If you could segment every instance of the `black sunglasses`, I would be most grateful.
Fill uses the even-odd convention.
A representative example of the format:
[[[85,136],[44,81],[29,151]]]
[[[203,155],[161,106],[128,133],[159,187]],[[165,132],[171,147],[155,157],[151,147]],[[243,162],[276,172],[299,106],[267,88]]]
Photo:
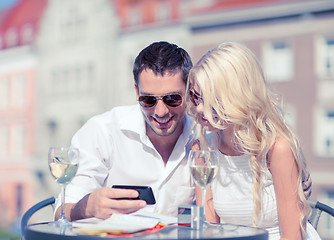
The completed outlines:
[[[197,106],[201,103],[203,103],[203,97],[200,96],[200,94],[198,94],[195,90],[191,89],[193,90],[189,90],[189,94],[191,102],[196,106]]]
[[[157,101],[161,99],[167,106],[173,107],[177,107],[181,105],[182,101],[182,96],[179,94],[169,94],[171,95],[159,96],[139,96],[138,100],[141,106],[145,108],[150,108],[156,105]]]

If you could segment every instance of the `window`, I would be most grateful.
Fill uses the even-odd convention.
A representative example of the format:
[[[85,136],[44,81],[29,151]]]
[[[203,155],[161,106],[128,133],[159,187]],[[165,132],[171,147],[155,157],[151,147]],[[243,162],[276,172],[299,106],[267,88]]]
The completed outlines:
[[[263,48],[263,64],[265,75],[267,75],[268,80],[272,82],[281,82],[290,81],[293,76],[294,65],[293,60],[293,54],[292,50],[290,46],[287,42],[283,41],[276,41],[270,42],[265,44]]]
[[[284,119],[288,126],[295,132],[297,131],[297,115],[296,111],[297,112],[294,106],[287,104],[284,108]]]
[[[22,208],[23,196],[23,186],[21,184],[17,184],[16,188],[17,190],[17,215],[20,216],[21,216],[22,212]]]
[[[93,63],[89,62],[90,63],[79,63],[71,65],[61,66],[54,69],[51,73],[51,84],[52,88],[50,88],[50,94],[58,96],[67,97],[71,97],[78,94],[86,93],[93,90],[94,86],[95,76],[95,71]]]
[[[22,125],[17,125],[13,127],[13,142],[15,146],[15,151],[12,153],[14,153],[16,157],[20,157],[24,156],[25,150],[25,127]]]
[[[74,70],[73,66],[69,66],[69,68],[67,70],[67,78],[66,89],[62,89],[68,93],[68,95],[71,95],[76,93],[76,84],[74,76],[75,76],[75,68]]]
[[[57,123],[55,120],[52,119],[48,121],[48,127],[50,131],[50,132],[54,133],[57,129],[58,124]]]
[[[76,89],[78,93],[84,93],[86,87],[82,77],[82,68],[80,64],[78,64],[74,67],[73,71],[74,71],[73,83],[74,81],[75,89]]]
[[[324,157],[333,157],[334,155],[334,109],[329,110],[327,109],[317,109],[316,113],[315,126],[315,140],[314,138],[315,144],[315,150],[318,155]]]
[[[84,71],[83,74],[82,83],[84,87],[83,88],[86,92],[95,90],[94,89],[95,84],[96,86],[95,80],[96,82],[96,72],[95,67],[93,63],[94,62],[90,62],[85,65],[85,69],[82,70]]]
[[[317,40],[317,62],[317,71],[319,76],[322,77],[334,77],[334,36],[332,37],[322,37]]]
[[[66,72],[64,67],[55,67],[51,72],[51,81],[49,91],[50,91],[50,95],[59,97],[64,95],[64,87],[66,91],[67,90],[65,86],[67,81],[67,77]]]
[[[168,21],[171,17],[171,7],[169,2],[165,1],[161,1],[159,5],[159,8],[157,12],[158,16],[157,16],[160,21],[164,22]]]
[[[6,35],[6,42],[8,47],[10,47],[14,46],[18,44],[18,34],[16,30],[17,29],[11,28],[7,30]]]
[[[319,220],[319,225],[317,230],[319,233],[323,238],[324,239],[331,239],[331,238],[334,234],[334,222],[333,217],[327,215],[329,214],[323,214]],[[319,197],[319,201],[324,203],[330,206],[334,206],[334,191],[330,189],[324,189],[322,193],[321,193]]]
[[[25,82],[24,75],[19,75],[17,79],[16,80],[16,94],[14,95],[18,96],[16,98],[17,103],[16,101],[17,106],[22,107],[24,105],[25,101]]]
[[[7,127],[3,125],[4,126],[0,126],[0,160],[6,158],[8,153],[7,154],[8,148],[8,129]]]
[[[9,82],[8,78],[2,78],[4,79],[0,79],[0,108],[7,108],[9,104]]]
[[[33,37],[33,28],[32,24],[28,24],[30,23],[26,24],[22,27],[21,33],[22,35],[22,42],[24,43],[28,43],[32,41]]]
[[[134,63],[134,59],[137,57],[134,55],[130,55],[128,58],[127,64],[125,66],[127,67],[125,73],[126,71],[126,75],[127,74],[125,79],[132,79],[133,77],[132,71]],[[133,91],[133,85],[132,81],[125,81],[127,86],[127,90],[132,91]]]
[[[86,23],[86,19],[83,17],[85,16],[80,13],[79,9],[73,7],[73,8],[69,9],[69,11],[65,17],[64,15],[64,19],[61,24],[61,28],[63,29],[64,33],[61,37],[65,44],[73,43],[77,43],[83,39],[85,38]]]
[[[128,19],[130,27],[131,26],[136,26],[140,24],[141,22],[141,18],[142,18],[140,9],[138,5],[134,4],[130,6],[129,11]]]

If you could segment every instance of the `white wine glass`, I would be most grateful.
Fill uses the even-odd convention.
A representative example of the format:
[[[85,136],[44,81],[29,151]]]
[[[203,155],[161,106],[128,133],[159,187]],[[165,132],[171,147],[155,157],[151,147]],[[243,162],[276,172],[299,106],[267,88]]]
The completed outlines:
[[[203,213],[205,213],[205,205],[206,189],[212,182],[215,178],[217,174],[218,170],[218,159],[216,151],[210,150],[191,150],[189,154],[190,164],[190,170],[193,178],[197,186],[201,188],[202,202],[201,202],[203,209]]]
[[[79,151],[77,148],[59,147],[49,147],[48,161],[49,167],[51,174],[55,179],[57,183],[61,186],[61,213],[59,219],[55,222],[56,226],[61,227],[71,227],[71,223],[66,219],[65,212],[65,189],[67,185],[72,179],[76,174],[78,168],[79,162]]]

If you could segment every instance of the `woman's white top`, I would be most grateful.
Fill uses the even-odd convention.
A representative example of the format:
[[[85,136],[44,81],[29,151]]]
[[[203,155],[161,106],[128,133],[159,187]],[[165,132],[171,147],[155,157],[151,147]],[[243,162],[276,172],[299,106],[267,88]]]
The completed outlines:
[[[246,155],[236,156],[229,156],[219,153],[219,171],[217,176],[211,187],[212,188],[214,209],[220,218],[222,222],[241,225],[253,226],[252,218],[253,200],[253,182],[252,177],[253,173],[250,164],[250,156]],[[280,233],[277,207],[276,202],[276,198],[272,176],[268,169],[266,168],[263,179],[263,207],[259,227],[264,228],[269,232],[269,240],[273,240],[280,239]],[[306,229],[307,239],[320,239],[320,237],[312,226],[308,222]]]

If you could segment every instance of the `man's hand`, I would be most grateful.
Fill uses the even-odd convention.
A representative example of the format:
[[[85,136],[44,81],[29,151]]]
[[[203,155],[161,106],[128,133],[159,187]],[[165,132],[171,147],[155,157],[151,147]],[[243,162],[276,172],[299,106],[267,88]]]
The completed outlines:
[[[75,204],[66,204],[65,210],[66,212],[66,216],[70,221],[86,218],[94,217],[102,219],[106,219],[110,217],[113,213],[121,213],[125,214],[134,212],[146,206],[146,202],[143,200],[125,200],[121,198],[134,198],[138,197],[139,193],[135,190],[127,189],[120,189],[105,187],[103,187],[89,194],[88,194],[77,203]],[[56,212],[56,219],[59,218],[60,208]]]
[[[99,189],[90,194],[87,202],[86,213],[87,217],[95,217],[105,219],[110,217],[114,213],[131,213],[136,211],[146,206],[146,202],[143,200],[120,200],[120,198],[134,198],[138,197],[139,193],[135,190],[123,189],[117,189],[105,187],[100,189]]]

